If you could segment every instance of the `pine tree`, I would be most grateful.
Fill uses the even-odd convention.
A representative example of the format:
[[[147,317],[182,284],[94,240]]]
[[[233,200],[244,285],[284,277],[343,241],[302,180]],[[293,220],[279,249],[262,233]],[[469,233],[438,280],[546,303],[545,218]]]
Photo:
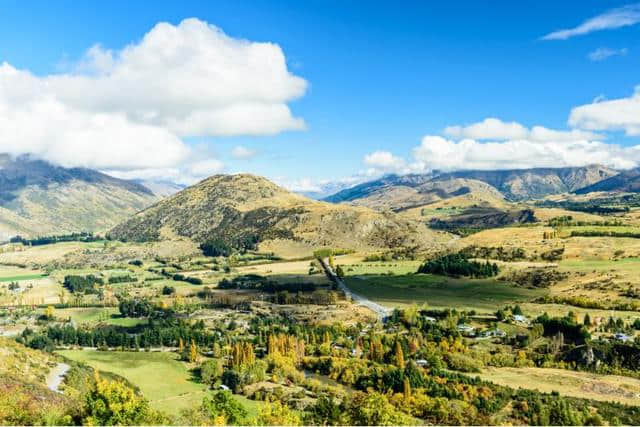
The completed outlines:
[[[184,351],[184,343],[182,338],[180,338],[179,341],[179,352],[181,355]]]

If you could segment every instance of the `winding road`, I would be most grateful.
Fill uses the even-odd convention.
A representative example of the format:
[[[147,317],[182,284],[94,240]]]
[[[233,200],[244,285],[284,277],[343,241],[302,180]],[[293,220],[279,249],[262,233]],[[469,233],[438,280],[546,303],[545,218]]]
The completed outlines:
[[[372,311],[383,321],[391,314],[392,310],[372,301],[367,298],[355,293],[349,289],[342,279],[336,275],[326,259],[319,259],[327,276],[335,283],[341,291],[355,303],[370,309]]]

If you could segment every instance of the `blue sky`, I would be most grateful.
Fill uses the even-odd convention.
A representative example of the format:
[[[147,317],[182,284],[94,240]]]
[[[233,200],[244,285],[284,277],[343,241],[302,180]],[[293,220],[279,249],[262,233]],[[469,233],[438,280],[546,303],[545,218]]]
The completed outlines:
[[[291,187],[316,187],[317,183],[356,176],[355,180],[388,172],[420,171],[431,168],[508,167],[509,159],[486,163],[472,156],[488,144],[497,149],[511,138],[473,134],[476,147],[466,151],[458,146],[466,132],[459,130],[456,137],[443,134],[447,126],[465,126],[491,118],[518,123],[528,129],[537,125],[556,130],[580,129],[596,135],[578,135],[577,140],[589,143],[575,153],[584,163],[605,153],[612,166],[634,167],[619,160],[632,158],[623,150],[638,143],[637,123],[616,123],[593,111],[569,125],[571,109],[601,100],[631,100],[640,79],[640,25],[627,25],[582,33],[563,39],[543,40],[544,36],[558,30],[574,28],[595,17],[626,7],[626,17],[640,13],[634,3],[610,1],[545,2],[481,1],[471,2],[252,1],[154,2],[35,2],[26,7],[23,2],[5,0],[1,5],[0,60],[43,79],[55,74],[78,74],[77,67],[93,44],[114,52],[139,41],[160,21],[177,26],[188,17],[220,28],[229,38],[278,44],[286,59],[287,70],[308,83],[302,94],[283,98],[277,103],[288,106],[293,117],[304,120],[306,130],[290,130],[290,124],[275,132],[235,132],[231,137],[217,131],[180,133],[179,138],[191,150],[218,163],[209,169],[228,172],[245,171],[265,175]],[[63,163],[93,166],[131,176],[145,169],[182,168],[159,158],[158,165],[94,164],[88,156]],[[450,145],[438,150],[427,149],[415,156],[425,136],[442,136]],[[565,142],[546,138],[540,166],[555,165],[548,151]],[[471,161],[448,162],[435,156],[468,156]],[[566,165],[573,149],[565,147],[559,165]],[[366,156],[376,152],[383,154],[365,161]],[[593,141],[602,141],[603,146],[593,147]],[[507,146],[507,150],[519,150],[517,145]],[[41,153],[50,153],[54,148],[48,147]],[[531,139],[523,134],[514,139]],[[513,166],[530,166],[520,161]]]

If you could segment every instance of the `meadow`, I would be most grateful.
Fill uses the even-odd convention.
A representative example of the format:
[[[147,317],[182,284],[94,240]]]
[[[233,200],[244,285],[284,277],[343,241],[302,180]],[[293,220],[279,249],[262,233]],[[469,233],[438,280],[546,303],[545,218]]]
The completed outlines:
[[[444,308],[448,307],[488,312],[493,311],[507,304],[528,301],[545,294],[546,290],[535,290],[517,287],[507,283],[493,279],[479,279],[455,278],[423,274],[411,274],[413,275],[361,276],[349,276],[345,279],[348,286],[355,292],[385,306],[392,307],[404,307],[415,303],[419,305],[425,303],[434,308]]]
[[[176,415],[182,410],[199,404],[207,392],[207,387],[197,381],[184,363],[179,361],[176,354],[168,352],[125,352],[111,351],[107,352],[86,350],[59,350],[59,354],[72,360],[85,363],[100,371],[110,372],[121,376],[137,386],[149,400],[152,407]]]
[[[587,372],[571,371],[562,369],[542,368],[490,368],[477,375],[481,378],[502,385],[518,388],[531,389],[549,393],[555,391],[563,395],[581,398],[585,398],[608,402],[613,401],[630,405],[640,405],[640,379],[613,375],[600,375]]]

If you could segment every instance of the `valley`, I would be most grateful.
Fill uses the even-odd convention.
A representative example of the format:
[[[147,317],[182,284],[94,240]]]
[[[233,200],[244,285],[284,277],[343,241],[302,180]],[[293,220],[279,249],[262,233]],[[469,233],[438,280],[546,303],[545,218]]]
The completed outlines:
[[[105,391],[112,388],[132,398],[139,407],[135,414],[118,414],[129,424],[390,424],[493,424],[640,423],[639,353],[640,329],[640,214],[633,198],[610,193],[544,195],[542,199],[516,199],[489,184],[446,178],[448,191],[428,177],[407,177],[421,189],[386,198],[379,188],[357,200],[353,189],[348,203],[317,202],[289,192],[260,177],[242,174],[215,176],[161,200],[116,225],[85,234],[50,233],[9,241],[0,246],[0,340],[12,351],[1,353],[0,390],[12,390],[14,400],[0,399],[0,421],[5,424],[84,423],[97,416],[106,425],[117,415],[92,413],[91,398],[118,399]],[[57,392],[50,390],[48,378],[61,366],[68,366]],[[33,397],[51,396],[46,403]]]

